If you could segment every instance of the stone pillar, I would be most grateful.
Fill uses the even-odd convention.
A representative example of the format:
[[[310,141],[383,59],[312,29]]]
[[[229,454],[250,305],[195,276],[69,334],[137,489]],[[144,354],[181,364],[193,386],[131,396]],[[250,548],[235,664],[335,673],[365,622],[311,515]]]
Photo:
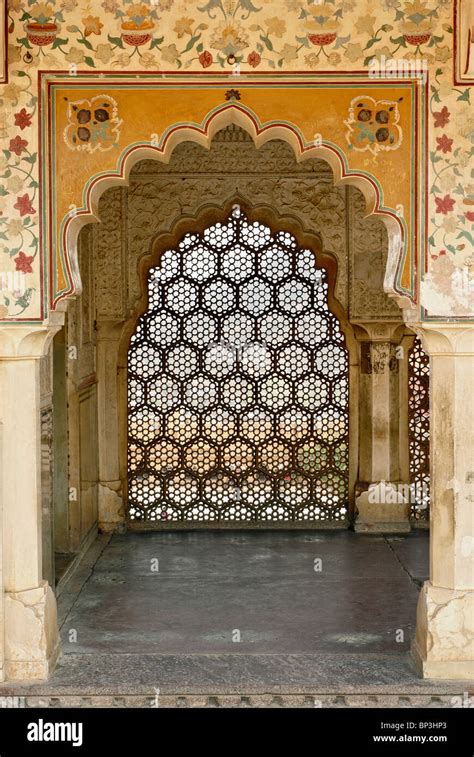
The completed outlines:
[[[359,384],[359,466],[356,505],[359,514],[356,521],[356,530],[367,531],[409,531],[409,506],[393,487],[377,486],[382,482],[393,484],[408,483],[401,481],[400,452],[400,394],[399,365],[405,351],[397,352],[406,327],[399,322],[357,324],[355,329],[361,352]],[[375,497],[373,503],[371,499],[372,491]]]
[[[120,447],[121,437],[118,386],[118,358],[119,342],[123,327],[123,321],[98,321],[96,338],[97,350],[98,431],[99,463],[98,517],[100,531],[111,532],[124,530],[125,518],[120,471]]]
[[[418,601],[416,636],[412,649],[414,659],[423,676],[429,678],[474,680],[474,532],[473,528],[474,486],[474,327],[451,323],[439,324],[409,324],[420,335],[425,350],[430,356],[430,421],[431,425],[430,472],[431,503],[430,512],[430,580],[424,584]]]
[[[56,663],[59,651],[59,641],[55,598],[52,589],[42,575],[41,432],[40,423],[40,359],[47,351],[50,342],[62,322],[62,314],[52,314],[56,317],[52,324],[34,327],[8,326],[0,328],[0,420],[3,425],[0,464],[0,501],[2,509],[4,616],[4,671],[6,680],[25,680],[46,679]]]

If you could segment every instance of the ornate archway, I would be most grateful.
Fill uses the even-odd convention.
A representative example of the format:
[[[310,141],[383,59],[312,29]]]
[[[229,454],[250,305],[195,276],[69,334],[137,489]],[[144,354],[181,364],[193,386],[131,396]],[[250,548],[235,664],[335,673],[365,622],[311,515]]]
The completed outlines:
[[[359,74],[278,78],[278,88],[271,75],[247,76],[231,89],[227,76],[200,75],[198,81],[187,75],[130,77],[127,81],[112,74],[102,77],[81,74],[76,77],[42,74],[43,141],[48,154],[43,164],[43,237],[48,240],[48,259],[43,262],[49,277],[44,309],[64,309],[64,300],[80,291],[81,284],[77,260],[77,238],[81,226],[97,218],[98,199],[109,186],[127,184],[132,165],[147,157],[167,162],[176,144],[189,140],[208,147],[216,131],[232,123],[248,131],[257,147],[272,139],[281,138],[291,145],[298,161],[313,157],[324,159],[331,166],[336,184],[357,186],[365,197],[368,214],[378,214],[387,226],[389,249],[384,286],[386,292],[396,298],[401,307],[411,308],[417,299],[420,256],[424,251],[424,220],[421,214],[424,176],[420,169],[425,149],[422,125],[425,89],[419,78],[377,82]],[[289,96],[294,104],[295,119],[285,119]],[[70,170],[57,178],[56,167],[68,164]],[[76,119],[87,119],[87,128]],[[101,111],[95,120],[91,114]]]

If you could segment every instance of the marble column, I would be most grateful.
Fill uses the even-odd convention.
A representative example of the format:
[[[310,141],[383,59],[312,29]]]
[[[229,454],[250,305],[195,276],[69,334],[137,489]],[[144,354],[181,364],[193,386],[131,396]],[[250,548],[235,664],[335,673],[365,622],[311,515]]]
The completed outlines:
[[[29,680],[46,679],[54,667],[59,653],[59,641],[55,597],[52,589],[42,575],[41,431],[40,424],[40,359],[47,351],[51,340],[63,323],[63,314],[57,313],[51,323],[34,326],[4,326],[0,328],[0,418],[3,438],[0,453],[0,503],[2,508],[3,572],[4,605],[3,609],[4,661],[4,679],[9,680]]]
[[[430,518],[430,579],[423,585],[418,602],[416,636],[411,652],[423,677],[446,679],[474,679],[474,454],[474,327],[451,323],[439,324],[409,324],[420,335],[425,351],[430,355],[430,483],[431,495]]]

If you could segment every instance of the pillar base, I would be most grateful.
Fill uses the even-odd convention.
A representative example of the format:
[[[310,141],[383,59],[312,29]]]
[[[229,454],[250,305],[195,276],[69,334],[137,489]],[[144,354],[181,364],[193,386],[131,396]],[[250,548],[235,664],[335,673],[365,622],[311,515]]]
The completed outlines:
[[[99,530],[103,533],[123,533],[126,527],[123,500],[121,494],[121,481],[99,481],[98,494]]]
[[[354,524],[354,531],[361,533],[383,534],[388,533],[407,533],[411,531],[410,514],[410,505],[399,492],[396,485],[382,481],[377,483],[373,483],[356,498],[356,518]]]
[[[417,611],[416,637],[412,645],[411,653],[418,670],[424,678],[465,680],[474,680],[474,592],[466,590],[455,590],[436,587],[429,582],[425,582],[419,596]]]
[[[56,600],[53,591],[47,582],[43,581],[39,587],[19,592],[5,592],[5,680],[46,680],[53,671],[59,657],[60,647],[57,620]]]

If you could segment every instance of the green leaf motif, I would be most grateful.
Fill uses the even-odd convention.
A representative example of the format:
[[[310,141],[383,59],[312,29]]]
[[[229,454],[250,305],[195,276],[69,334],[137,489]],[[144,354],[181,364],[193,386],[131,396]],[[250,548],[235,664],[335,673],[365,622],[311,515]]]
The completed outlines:
[[[397,38],[391,37],[390,36],[390,41],[394,44],[407,48],[407,44],[404,37],[402,36],[401,36]]]
[[[470,243],[472,245],[474,245],[474,238],[467,230],[463,230],[458,234],[456,238],[458,239],[462,238],[466,238]]]
[[[260,40],[264,43],[268,50],[273,51],[273,46],[268,36],[260,35]]]
[[[248,11],[249,13],[253,12],[257,12],[261,11],[261,8],[257,8],[251,1],[252,0],[240,0],[240,4],[243,9]]]
[[[220,7],[220,0],[209,0],[205,6],[198,7],[198,11],[201,12],[206,12],[210,15],[210,11]],[[212,19],[216,16],[211,16]]]
[[[437,88],[433,85],[431,85],[430,88],[430,90],[432,94],[433,100],[438,103],[442,102],[441,101],[438,92]]]
[[[306,37],[298,37],[297,35],[296,39],[300,44],[308,48],[310,47],[310,43],[308,38]],[[263,49],[262,45],[260,45],[260,48]],[[257,50],[258,48],[259,44],[258,46],[257,44]]]
[[[31,295],[34,290],[32,289],[34,288],[28,288],[22,296],[16,300],[16,304],[24,309],[26,309],[28,306],[31,300]]]
[[[376,43],[381,41],[381,37],[375,37],[371,39],[370,39],[365,48],[363,49],[368,49],[372,47]]]
[[[82,44],[87,48],[90,50],[92,50],[94,49],[91,43],[85,38],[78,38],[77,41],[78,43]]]
[[[466,88],[462,94],[458,96],[457,101],[465,101],[469,103],[470,101],[470,90]]]
[[[345,37],[338,37],[335,44],[334,49],[340,48],[348,43],[351,37],[349,35]],[[309,45],[309,40],[307,40],[308,42],[308,47]]]
[[[27,37],[23,37],[25,38],[17,38],[17,42],[21,45],[29,49],[32,49],[32,46],[31,46]]]
[[[51,49],[55,49],[61,46],[64,46],[68,44],[69,40],[68,38],[61,38],[57,37],[54,42]]]
[[[193,48],[195,44],[201,37],[201,33],[199,33],[199,34],[192,37],[191,37],[183,51],[183,54],[187,52]]]
[[[110,35],[109,34],[107,38],[110,43],[123,49],[125,48],[125,46],[121,37],[114,37]]]

